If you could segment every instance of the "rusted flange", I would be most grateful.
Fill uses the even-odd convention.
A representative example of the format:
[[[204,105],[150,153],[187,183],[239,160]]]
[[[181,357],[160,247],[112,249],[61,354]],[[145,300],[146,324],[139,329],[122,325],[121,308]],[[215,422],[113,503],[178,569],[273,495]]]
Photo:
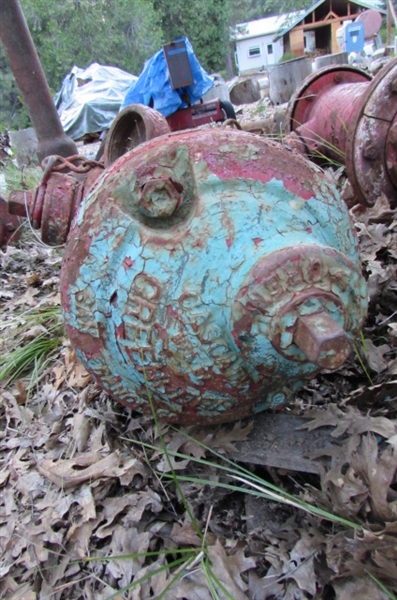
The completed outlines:
[[[44,172],[41,184],[33,190],[25,191],[15,190],[10,193],[8,203],[8,210],[10,214],[28,218],[34,229],[41,229],[41,238],[43,242],[51,246],[57,246],[65,243],[70,228],[71,222],[82,199],[92,189],[103,170],[103,164],[91,161],[75,156],[64,159],[58,156],[50,156],[43,166]],[[62,172],[63,168],[70,168],[76,173],[76,177]]]
[[[47,185],[43,206],[41,218],[41,236],[44,243],[53,246],[65,243],[76,204],[76,193],[79,187],[79,182],[74,178],[64,174],[58,173],[52,173]]]
[[[289,109],[290,113],[289,121],[291,132],[285,139],[286,143],[310,155],[325,156],[344,163],[357,201],[368,206],[373,205],[381,194],[385,195],[393,206],[397,205],[397,58],[387,64],[372,81],[366,73],[351,67],[331,67],[322,70],[307,79],[291,101]]]
[[[114,120],[107,135],[104,153],[104,160],[106,168],[127,152],[142,143],[164,134],[170,133],[170,128],[165,118],[157,111],[149,107],[139,104],[135,104],[125,107]]]
[[[34,229],[41,229],[41,237],[44,243],[53,246],[64,244],[76,209],[82,197],[82,187],[84,183],[68,175],[59,173],[52,173],[47,182],[30,191],[15,190],[10,193],[8,207],[9,215],[29,218]]]
[[[332,66],[321,69],[307,78],[293,96],[288,106],[290,131],[296,133],[300,138],[306,149],[306,153],[311,154],[317,152],[341,162],[344,162],[346,140],[350,121],[363,92],[371,78],[368,74],[357,68],[346,66]]]
[[[391,61],[381,70],[367,87],[361,99],[360,106],[349,125],[345,163],[351,184],[360,202],[369,205],[373,205],[377,198],[383,193],[395,207],[397,203],[397,129],[397,59]]]

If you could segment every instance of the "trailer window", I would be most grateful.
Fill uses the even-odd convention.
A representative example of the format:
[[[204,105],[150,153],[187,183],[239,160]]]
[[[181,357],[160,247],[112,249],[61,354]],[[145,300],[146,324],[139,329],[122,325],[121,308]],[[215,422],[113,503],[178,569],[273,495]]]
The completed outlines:
[[[259,46],[249,47],[248,53],[249,57],[256,57],[261,55],[260,47]]]

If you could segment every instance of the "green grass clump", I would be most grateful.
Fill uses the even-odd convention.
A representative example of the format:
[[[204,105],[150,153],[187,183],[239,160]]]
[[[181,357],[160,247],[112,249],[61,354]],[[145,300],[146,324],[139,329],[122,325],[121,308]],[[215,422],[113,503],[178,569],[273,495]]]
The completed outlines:
[[[12,317],[0,327],[7,336],[6,340],[3,332],[1,343],[0,370],[0,382],[5,382],[7,386],[24,376],[30,374],[30,388],[48,364],[54,351],[62,346],[63,336],[63,324],[60,306],[40,306],[40,307]]]

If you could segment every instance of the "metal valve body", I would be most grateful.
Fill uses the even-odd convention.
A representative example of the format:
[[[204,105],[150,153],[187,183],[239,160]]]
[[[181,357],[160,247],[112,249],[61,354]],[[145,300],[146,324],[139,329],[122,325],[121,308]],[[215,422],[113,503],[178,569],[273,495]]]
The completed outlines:
[[[396,206],[397,177],[397,58],[387,63],[371,81],[369,75],[358,69],[346,66],[331,66],[314,73],[305,80],[300,89],[295,92],[289,107],[290,133],[284,141],[290,145],[309,155],[326,156],[345,164],[348,176],[357,200],[364,205],[373,205],[381,194],[384,194],[392,206]]]
[[[358,332],[366,313],[366,287],[360,271],[357,243],[346,209],[335,189],[318,168],[295,153],[271,141],[235,130],[204,129],[166,135],[153,139],[119,158],[102,175],[83,201],[70,232],[64,254],[61,278],[61,293],[67,332],[80,360],[105,390],[122,402],[139,411],[150,412],[149,392],[159,418],[178,423],[210,423],[231,421],[287,402],[293,392],[321,368],[337,369],[350,353],[350,341]]]

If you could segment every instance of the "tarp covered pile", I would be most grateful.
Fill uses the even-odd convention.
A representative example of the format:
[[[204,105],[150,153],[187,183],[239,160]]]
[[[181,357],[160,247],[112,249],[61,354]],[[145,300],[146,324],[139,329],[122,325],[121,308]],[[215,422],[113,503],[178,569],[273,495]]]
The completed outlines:
[[[74,140],[78,140],[88,134],[107,130],[118,113],[121,105],[127,92],[136,81],[137,77],[115,67],[101,65],[94,63],[85,69],[74,66],[70,73],[64,78],[62,87],[54,99],[64,131]]]

